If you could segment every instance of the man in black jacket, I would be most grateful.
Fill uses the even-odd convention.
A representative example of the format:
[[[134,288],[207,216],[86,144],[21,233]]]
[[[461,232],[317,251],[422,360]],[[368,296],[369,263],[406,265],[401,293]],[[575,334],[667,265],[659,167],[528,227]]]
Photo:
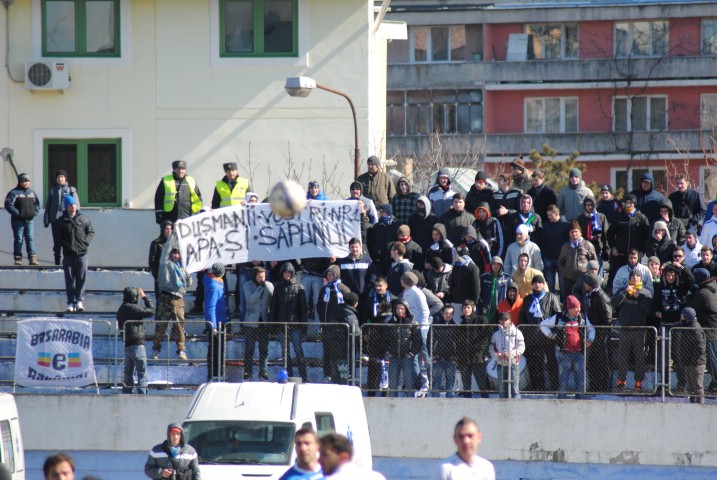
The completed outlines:
[[[155,311],[150,299],[141,288],[126,287],[123,292],[123,302],[116,315],[119,330],[124,332],[125,361],[122,393],[128,394],[135,393],[148,394],[147,358],[145,346],[145,338],[144,325],[142,319],[153,316]],[[137,383],[135,387],[134,376],[135,371],[137,375]],[[141,298],[145,304],[143,308],[139,303]]]
[[[306,297],[302,286],[295,277],[295,269],[292,263],[288,262],[282,265],[280,272],[282,280],[274,285],[274,293],[271,299],[270,316],[270,322],[287,322],[286,330],[282,329],[278,332],[283,346],[286,332],[289,341],[293,348],[300,375],[304,382],[308,382],[308,376],[302,341],[302,335],[306,333],[307,313]],[[292,361],[287,357],[287,369],[289,376],[293,376]],[[287,346],[286,352],[288,357],[290,350]]]
[[[489,385],[486,370],[486,366],[489,356],[488,349],[495,327],[491,325],[485,317],[477,314],[476,303],[471,300],[465,300],[462,305],[461,325],[466,325],[460,328],[458,342],[458,363],[462,384],[462,390],[460,396],[464,398],[472,398],[472,382],[475,378],[477,388],[480,392],[481,398],[488,398]]]
[[[717,372],[717,285],[715,277],[711,276],[707,270],[698,268],[695,272],[695,278],[697,286],[697,290],[687,304],[688,307],[694,308],[699,324],[705,329],[706,339],[706,344],[707,364],[712,375],[712,380],[710,384],[705,390],[713,393],[717,391],[717,380],[714,372]]]
[[[88,259],[87,252],[94,235],[92,224],[88,217],[78,211],[75,197],[67,194],[64,198],[66,210],[62,217],[58,220],[59,237],[63,253],[63,263],[67,300],[67,312],[84,312],[85,281],[88,268]]]
[[[588,392],[609,392],[611,388],[611,367],[609,362],[608,347],[610,332],[609,327],[612,322],[612,309],[610,298],[601,287],[603,278],[594,273],[590,273],[584,278],[584,294],[581,301],[585,317],[595,328],[596,334],[592,347],[588,350],[587,363],[587,369],[589,381]]]

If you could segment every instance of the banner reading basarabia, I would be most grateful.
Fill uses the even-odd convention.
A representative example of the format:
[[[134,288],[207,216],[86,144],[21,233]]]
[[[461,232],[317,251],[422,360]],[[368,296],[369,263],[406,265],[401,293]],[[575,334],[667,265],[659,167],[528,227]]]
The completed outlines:
[[[177,222],[175,230],[177,241],[186,270],[191,273],[210,268],[213,263],[236,264],[252,260],[275,261],[315,257],[344,257],[348,255],[348,243],[351,238],[360,238],[360,208],[357,201],[321,201],[311,200],[301,213],[289,218],[283,218],[273,213],[269,204],[252,204],[222,208],[198,214]]]
[[[49,319],[30,319],[18,322],[18,330],[16,346],[15,381],[17,385],[29,387],[79,387],[97,383],[92,352],[92,325],[90,321]]]

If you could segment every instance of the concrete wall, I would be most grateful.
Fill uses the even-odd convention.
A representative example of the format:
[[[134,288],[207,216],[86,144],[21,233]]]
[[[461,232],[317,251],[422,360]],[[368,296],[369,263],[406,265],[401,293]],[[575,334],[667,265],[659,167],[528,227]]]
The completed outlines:
[[[462,415],[471,416],[479,422],[484,436],[481,453],[491,460],[683,466],[717,466],[717,448],[714,443],[714,433],[717,429],[716,405],[662,404],[603,401],[524,400],[514,401],[491,399],[365,399],[374,456],[394,458],[441,458],[453,453],[452,427]],[[190,396],[64,395],[41,395],[19,394],[17,398],[26,450],[123,451],[146,450],[163,438],[168,424],[182,419],[190,401]]]
[[[90,267],[112,266],[147,267],[150,242],[159,235],[159,227],[155,222],[153,210],[125,209],[83,209],[82,213],[89,217],[93,225],[95,236],[88,253]],[[44,209],[34,221],[35,247],[41,266],[54,266],[52,233],[50,228],[42,228]],[[10,216],[4,208],[0,210],[0,229],[3,233],[0,237],[0,265],[12,265],[13,241],[12,231],[10,227]],[[25,246],[23,246],[23,263],[27,265]],[[45,288],[54,288],[47,285]]]

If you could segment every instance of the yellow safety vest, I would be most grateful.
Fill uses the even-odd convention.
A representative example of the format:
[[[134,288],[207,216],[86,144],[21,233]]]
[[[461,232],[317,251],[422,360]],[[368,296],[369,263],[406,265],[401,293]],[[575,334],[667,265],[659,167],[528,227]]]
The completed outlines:
[[[177,192],[174,176],[171,174],[163,177],[164,189],[165,194],[163,208],[164,212],[170,212],[173,210],[176,198]],[[191,211],[193,214],[198,212],[204,207],[201,200],[196,193],[196,183],[193,177],[189,176],[185,176],[185,179],[190,189]]]
[[[248,179],[237,177],[235,187],[233,191],[229,189],[229,185],[222,180],[216,182],[216,189],[221,199],[220,203],[220,207],[232,206],[233,205],[239,205],[244,198],[248,190]]]

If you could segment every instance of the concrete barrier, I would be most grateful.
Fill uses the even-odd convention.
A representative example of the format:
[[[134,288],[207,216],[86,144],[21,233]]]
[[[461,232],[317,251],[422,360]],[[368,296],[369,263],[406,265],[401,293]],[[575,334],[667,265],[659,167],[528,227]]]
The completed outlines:
[[[484,435],[481,453],[492,460],[515,461],[684,466],[717,467],[717,447],[714,442],[714,433],[717,429],[717,408],[713,405],[670,404],[609,401],[464,399],[366,399],[365,400],[374,456],[392,458],[443,458],[453,453],[452,427],[463,414],[478,420]],[[27,450],[48,451],[62,449],[77,451],[139,451],[148,449],[163,437],[168,424],[182,419],[191,401],[188,395],[158,395],[140,396],[118,395],[42,395],[18,394],[17,401]]]

